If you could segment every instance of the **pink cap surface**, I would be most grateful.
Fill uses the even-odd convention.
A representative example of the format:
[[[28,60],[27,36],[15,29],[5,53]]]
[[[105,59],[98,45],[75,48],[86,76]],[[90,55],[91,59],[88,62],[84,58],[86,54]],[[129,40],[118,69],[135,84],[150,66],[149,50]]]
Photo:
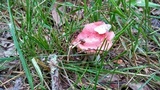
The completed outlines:
[[[108,31],[110,28],[104,32],[104,29],[107,29],[106,25],[108,25],[101,21],[97,21],[99,22],[89,23],[91,24],[86,24],[82,31],[82,33],[81,31],[78,35],[72,42],[73,45],[76,45],[77,43],[77,46],[77,48],[83,51],[91,53],[95,53],[97,51],[95,50],[100,50],[102,51],[110,49],[110,48],[112,45],[112,39],[113,39],[115,35],[114,32],[111,31],[111,32]],[[99,28],[100,26],[100,28],[97,32],[97,28],[96,30],[94,29],[98,27]],[[102,29],[103,32],[100,35],[99,32],[101,32]],[[101,26],[105,27],[104,26],[106,27],[101,29]],[[78,43],[79,43],[78,45],[77,42]]]

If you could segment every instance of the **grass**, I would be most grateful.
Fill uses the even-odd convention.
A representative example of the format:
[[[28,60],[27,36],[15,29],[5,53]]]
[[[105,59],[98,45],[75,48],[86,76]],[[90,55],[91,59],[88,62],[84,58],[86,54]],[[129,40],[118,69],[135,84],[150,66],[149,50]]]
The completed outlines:
[[[1,21],[5,23],[10,23],[11,25],[10,29],[14,42],[16,48],[19,54],[19,58],[31,89],[47,89],[47,85],[49,86],[51,82],[49,76],[49,71],[46,71],[45,69],[47,65],[47,56],[50,54],[57,54],[58,58],[62,61],[63,65],[60,63],[59,65],[60,69],[60,73],[62,81],[65,82],[65,74],[64,70],[66,71],[70,81],[73,85],[75,89],[81,88],[81,90],[95,90],[98,88],[111,88],[109,82],[113,82],[112,79],[116,75],[121,77],[125,77],[126,82],[123,84],[132,83],[138,83],[143,82],[141,89],[146,85],[147,85],[153,89],[157,89],[160,85],[158,83],[160,80],[159,74],[160,66],[159,64],[160,60],[160,42],[159,33],[154,31],[152,27],[150,22],[152,17],[159,18],[158,16],[153,16],[149,13],[154,7],[151,8],[149,0],[145,0],[145,6],[141,7],[143,11],[139,11],[137,6],[132,6],[132,2],[126,3],[126,0],[109,0],[108,1],[97,0],[90,2],[90,6],[88,8],[87,3],[80,3],[72,4],[75,2],[64,2],[60,3],[53,0],[38,0],[32,1],[28,0],[24,1],[14,0],[14,2],[10,0],[6,1],[2,0],[1,7],[2,5],[2,9],[0,12],[2,14]],[[115,32],[116,35],[113,41],[114,43],[113,47],[108,51],[102,54],[100,60],[92,59],[86,54],[80,54],[74,51],[74,49],[68,64],[66,61],[68,51],[71,41],[71,36],[76,32],[81,30],[85,24],[91,22],[98,21],[101,20],[112,25],[111,30]],[[51,13],[52,8],[54,4],[58,4],[57,11],[60,7],[64,7],[67,11],[64,12],[59,10],[58,12],[60,16],[64,19],[63,21],[64,25],[60,26],[56,24],[52,18]],[[32,64],[32,58],[38,58],[36,59],[44,58],[44,62],[37,61],[36,66]],[[101,85],[102,79],[111,75],[108,80]],[[2,62],[13,60],[12,58],[1,58]],[[81,11],[84,10],[82,14],[76,15],[76,11]],[[120,64],[115,62],[120,60],[124,62]],[[35,67],[40,67],[40,71],[38,68],[38,74]],[[44,75],[42,80],[41,72]],[[69,83],[62,83],[67,86]],[[83,2],[87,2],[87,0],[83,0]],[[83,84],[83,80],[85,80],[85,84]]]
[[[19,46],[19,44],[17,40],[17,38],[15,34],[15,27],[13,19],[13,16],[11,10],[11,4],[10,0],[7,1],[8,5],[8,9],[11,23],[9,23],[9,26],[11,34],[13,38],[14,44],[19,54],[19,57],[21,61],[22,65],[26,75],[31,88],[32,90],[33,88],[33,83],[32,80],[33,82],[30,71],[28,68],[27,63],[21,50]]]

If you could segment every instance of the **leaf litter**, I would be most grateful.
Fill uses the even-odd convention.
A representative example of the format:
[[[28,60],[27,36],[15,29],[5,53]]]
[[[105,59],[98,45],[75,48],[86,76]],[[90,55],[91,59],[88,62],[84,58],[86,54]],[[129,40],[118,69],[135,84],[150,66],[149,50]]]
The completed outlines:
[[[23,81],[21,77],[22,73],[18,74],[19,73],[18,70],[16,74],[16,72],[13,72],[17,69],[15,68],[20,65],[20,64],[19,60],[15,60],[17,59],[11,61],[6,61],[5,63],[2,58],[6,59],[7,60],[7,58],[11,58],[17,56],[17,53],[15,48],[14,45],[11,34],[10,34],[8,25],[5,23],[1,23],[0,21],[0,66],[1,64],[0,69],[0,79],[1,83],[0,88],[2,90],[19,90],[24,89],[24,86],[22,86],[22,81]],[[16,77],[10,78],[9,75],[12,75]]]
[[[0,22],[0,27],[1,31],[0,36],[0,57],[8,57],[17,55],[14,45],[11,35],[9,32],[9,28],[7,24],[1,23]]]
[[[13,41],[11,39],[11,34],[10,36],[9,32],[3,31],[0,33],[0,57],[9,57],[17,55],[16,51],[14,47]],[[115,75],[107,75],[107,77],[104,76],[103,78],[101,77],[102,79],[99,80],[99,82],[103,87],[103,84],[106,84],[107,82],[108,86],[112,86],[111,87],[116,89],[123,85],[125,83],[126,83],[127,80],[123,78],[125,78],[125,76]],[[60,17],[55,9],[54,10],[53,12],[52,10],[52,15],[55,20],[56,24],[58,24],[63,25],[59,22],[63,21],[63,18],[61,21]],[[141,86],[142,86],[143,83],[129,83],[128,86],[129,87],[133,90],[138,90],[136,89],[140,87]],[[152,26],[153,28],[158,27],[158,28],[160,27],[160,23],[159,19],[153,19],[151,20]],[[21,87],[22,85],[21,83],[22,79],[16,79],[15,83],[14,84],[11,88],[15,88],[15,85],[17,88],[17,85]],[[122,58],[122,59],[118,59],[117,63],[115,60],[114,62],[124,67],[125,67],[124,63],[123,64],[124,65],[121,65],[122,63],[123,62],[121,61],[126,62],[124,58]],[[8,26],[4,24],[2,26],[0,23],[0,27],[2,27],[2,31],[3,29],[7,30],[9,28],[5,28],[8,27]],[[144,86],[142,90],[150,90],[148,86]],[[118,55],[116,53],[121,53],[121,51],[116,51],[111,54],[115,53],[114,54],[116,54],[112,56]],[[153,13],[156,15],[160,13],[158,12]],[[108,85],[108,82],[112,82],[110,83]],[[19,85],[16,83],[20,83]],[[120,60],[120,64],[119,61],[119,60]],[[15,68],[10,68],[13,69]],[[87,82],[86,80],[85,82]],[[156,29],[157,31],[157,28]],[[110,79],[111,78],[113,79]]]

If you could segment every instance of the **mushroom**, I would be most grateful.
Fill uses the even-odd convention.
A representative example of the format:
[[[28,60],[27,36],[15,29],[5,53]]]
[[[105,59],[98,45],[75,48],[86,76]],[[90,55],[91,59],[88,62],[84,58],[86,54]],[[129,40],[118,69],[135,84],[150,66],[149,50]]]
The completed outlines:
[[[91,24],[86,24],[82,31],[78,34],[76,38],[71,41],[73,42],[71,42],[74,47],[75,45],[78,49],[79,50],[84,51],[86,53],[96,53],[98,49],[99,50],[101,54],[102,52],[110,49],[112,45],[112,39],[113,39],[115,35],[113,31],[109,31],[109,30],[111,27],[111,25],[109,24],[107,24],[101,21],[97,21],[99,22],[89,23]]]

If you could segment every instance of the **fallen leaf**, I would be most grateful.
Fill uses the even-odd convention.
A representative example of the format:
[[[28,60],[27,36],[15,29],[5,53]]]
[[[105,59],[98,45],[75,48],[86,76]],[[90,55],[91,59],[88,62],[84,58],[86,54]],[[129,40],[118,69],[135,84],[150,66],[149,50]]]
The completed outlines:
[[[52,16],[56,24],[56,25],[60,25],[61,26],[64,22],[64,18],[62,16],[61,18],[57,11],[57,5],[54,5],[52,11]],[[64,7],[62,6],[58,8],[59,11],[64,12]]]

